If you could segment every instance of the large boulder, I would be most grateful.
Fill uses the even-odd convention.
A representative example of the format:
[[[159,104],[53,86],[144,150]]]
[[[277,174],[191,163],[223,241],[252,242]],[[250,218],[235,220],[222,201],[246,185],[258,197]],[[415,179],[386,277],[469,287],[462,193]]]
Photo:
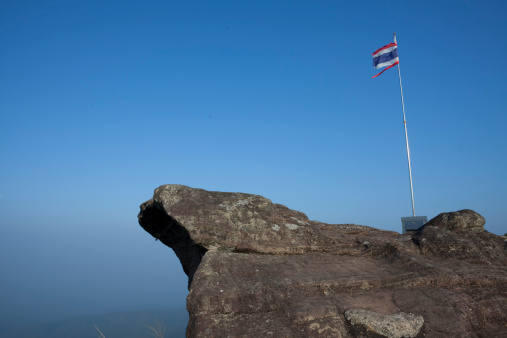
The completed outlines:
[[[145,230],[175,251],[189,280],[187,306],[190,316],[187,332],[188,337],[257,337],[261,336],[286,337],[416,337],[420,336],[439,337],[507,336],[505,317],[507,310],[507,251],[504,239],[484,230],[484,218],[471,210],[439,215],[413,234],[400,234],[352,224],[326,224],[310,220],[302,213],[272,202],[262,196],[239,193],[212,192],[179,185],[165,185],[156,189],[153,198],[140,206],[139,223]]]
[[[442,213],[437,216],[429,221],[425,226],[430,226],[437,227],[442,229],[455,230],[475,230],[479,231],[484,230],[485,220],[481,215],[472,210],[466,209],[455,212],[450,212]]]
[[[500,236],[493,235],[484,229],[485,219],[479,214],[471,210],[466,209],[454,212],[442,213],[432,219],[414,233],[412,237],[414,242],[425,256],[434,255],[434,260],[438,257],[457,260],[477,264],[484,264],[488,265],[493,263],[502,264],[505,260],[505,255],[506,251],[504,239]]]

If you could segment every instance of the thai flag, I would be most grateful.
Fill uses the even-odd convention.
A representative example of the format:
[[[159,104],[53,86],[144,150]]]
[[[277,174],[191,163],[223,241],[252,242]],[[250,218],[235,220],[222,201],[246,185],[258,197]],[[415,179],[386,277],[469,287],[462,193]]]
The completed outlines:
[[[373,65],[375,69],[380,69],[378,68],[387,67],[383,71],[376,75],[371,78],[374,78],[382,74],[386,70],[400,63],[399,62],[397,48],[397,44],[398,43],[394,42],[380,48],[373,53],[372,52],[373,61]]]

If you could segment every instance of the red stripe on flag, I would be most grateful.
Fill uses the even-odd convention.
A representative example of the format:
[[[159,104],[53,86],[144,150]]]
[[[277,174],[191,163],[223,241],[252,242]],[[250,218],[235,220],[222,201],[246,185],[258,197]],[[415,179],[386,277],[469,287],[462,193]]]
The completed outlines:
[[[380,75],[385,71],[390,68],[394,67],[394,66],[399,64],[399,61],[396,61],[395,63],[387,67],[379,73],[376,75],[371,77],[374,78]]]
[[[385,49],[392,47],[397,46],[397,44],[398,43],[395,42],[391,43],[378,49],[374,52],[373,51],[372,56],[376,54]]]

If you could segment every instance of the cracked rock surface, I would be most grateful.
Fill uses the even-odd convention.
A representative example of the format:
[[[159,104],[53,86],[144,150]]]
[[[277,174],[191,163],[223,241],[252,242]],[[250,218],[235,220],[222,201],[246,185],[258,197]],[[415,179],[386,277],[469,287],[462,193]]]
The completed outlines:
[[[189,278],[189,295],[186,303],[190,318],[187,329],[187,337],[406,337],[496,337],[507,336],[506,316],[507,310],[507,246],[504,238],[484,231],[484,218],[470,209],[440,214],[414,233],[402,234],[354,224],[327,224],[309,220],[305,214],[274,203],[262,196],[240,193],[212,192],[180,185],[165,185],[156,189],[153,198],[140,206],[139,223],[147,232],[174,250]],[[377,331],[367,330],[364,324],[353,325],[350,315],[360,311],[376,324]],[[411,335],[404,335],[403,330],[409,330]]]

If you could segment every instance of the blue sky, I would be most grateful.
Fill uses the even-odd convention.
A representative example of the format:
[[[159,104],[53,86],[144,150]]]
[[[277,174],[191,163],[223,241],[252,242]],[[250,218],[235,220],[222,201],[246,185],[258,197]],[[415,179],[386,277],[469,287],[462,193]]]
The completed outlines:
[[[175,183],[211,190],[255,193],[305,213],[312,219],[330,223],[355,223],[401,232],[400,217],[412,215],[398,77],[395,67],[374,80],[371,53],[391,41],[393,32],[397,33],[413,172],[416,213],[431,218],[442,212],[471,208],[486,217],[486,229],[497,234],[505,233],[507,121],[507,73],[503,61],[507,52],[507,1],[185,1],[1,1],[0,6],[0,190],[1,316],[46,316],[163,307],[185,307],[186,277],[172,251],[154,240],[137,225],[138,208],[160,184]]]

